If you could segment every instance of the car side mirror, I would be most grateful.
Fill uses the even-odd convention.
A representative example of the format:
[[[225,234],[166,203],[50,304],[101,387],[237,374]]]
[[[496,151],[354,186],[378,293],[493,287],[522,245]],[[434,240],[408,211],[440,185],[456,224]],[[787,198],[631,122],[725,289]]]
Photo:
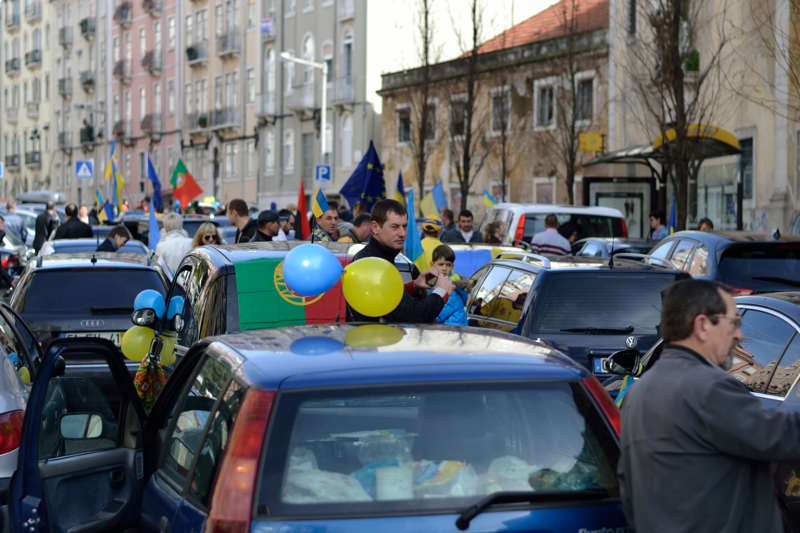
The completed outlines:
[[[621,350],[610,355],[606,361],[606,369],[609,373],[617,375],[635,375],[641,359],[641,355],[639,351],[634,349]]]
[[[99,414],[89,413],[81,413],[79,414],[70,414],[62,417],[60,423],[60,432],[63,439],[95,439],[101,437],[103,433],[103,419]]]

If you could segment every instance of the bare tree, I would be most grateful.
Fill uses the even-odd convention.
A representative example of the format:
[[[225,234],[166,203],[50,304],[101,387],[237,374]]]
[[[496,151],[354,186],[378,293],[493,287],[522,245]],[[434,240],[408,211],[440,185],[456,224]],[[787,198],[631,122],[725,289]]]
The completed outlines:
[[[696,141],[696,125],[706,126],[712,123],[718,108],[723,79],[720,66],[722,55],[727,48],[725,1],[713,11],[709,8],[710,3],[699,0],[654,0],[640,3],[639,11],[629,24],[642,20],[646,22],[639,35],[627,48],[629,60],[626,64],[625,78],[631,82],[635,100],[632,104],[635,116],[651,138],[660,137],[669,141],[660,146],[661,172],[672,184],[677,204],[677,229],[685,229],[688,212],[689,183],[696,179],[704,157],[701,144]],[[708,43],[701,58],[694,42],[702,37]]]

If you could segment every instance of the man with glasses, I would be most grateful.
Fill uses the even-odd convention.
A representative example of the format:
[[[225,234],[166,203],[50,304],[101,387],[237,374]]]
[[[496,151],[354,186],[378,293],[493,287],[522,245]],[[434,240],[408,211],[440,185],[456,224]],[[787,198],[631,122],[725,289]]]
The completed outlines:
[[[783,518],[774,489],[770,462],[800,462],[800,413],[766,410],[744,385],[725,371],[730,367],[734,349],[743,338],[741,323],[731,291],[718,283],[705,280],[690,279],[677,282],[666,290],[662,301],[661,332],[667,345],[657,363],[631,388],[622,410],[621,453],[618,468],[621,494],[629,526],[650,533],[683,531],[736,532],[753,531],[776,533],[784,531]]]
[[[132,237],[128,229],[123,224],[119,224],[111,229],[107,237],[98,247],[96,251],[99,252],[116,252],[122,248]]]

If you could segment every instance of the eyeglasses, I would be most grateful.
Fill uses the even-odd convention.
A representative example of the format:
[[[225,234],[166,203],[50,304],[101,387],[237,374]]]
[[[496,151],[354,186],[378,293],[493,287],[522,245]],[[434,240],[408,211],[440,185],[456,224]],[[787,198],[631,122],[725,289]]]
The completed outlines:
[[[722,313],[719,313],[714,315],[710,315],[709,318],[713,321],[711,322],[717,324],[713,317],[717,317],[731,321],[731,325],[736,329],[740,329],[742,325],[742,316],[738,314],[736,316],[732,317]]]
[[[210,242],[215,240],[215,236],[212,234],[206,234],[202,237],[204,241],[206,241]]]

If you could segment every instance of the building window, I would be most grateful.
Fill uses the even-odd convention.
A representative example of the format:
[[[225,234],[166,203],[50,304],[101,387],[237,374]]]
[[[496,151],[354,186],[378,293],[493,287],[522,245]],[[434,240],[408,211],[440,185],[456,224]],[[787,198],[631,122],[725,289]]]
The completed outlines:
[[[753,138],[740,139],[741,153],[739,157],[739,170],[743,186],[743,198],[749,200],[753,199],[754,194],[753,187],[754,182],[753,147]]]
[[[593,120],[594,108],[594,79],[591,77],[580,79],[577,80],[576,93],[576,120],[580,122],[588,123]]]
[[[326,121],[325,128],[325,143],[326,141],[325,153],[328,154],[332,153],[333,139],[333,126],[330,121]]]
[[[139,33],[139,46],[140,58],[146,54],[147,49],[147,45],[146,28],[140,28]]]
[[[555,203],[555,179],[551,177],[534,177],[533,180],[534,195],[533,202],[541,204],[551,204]]]
[[[437,107],[436,103],[430,102],[427,105],[426,118],[426,122],[424,131],[424,135],[425,141],[434,141],[436,137],[436,111]]]
[[[491,102],[492,106],[491,113],[491,134],[499,134],[504,131],[508,133],[510,125],[510,91],[508,87],[503,87],[492,90],[491,95]]]
[[[114,37],[113,41],[112,42],[112,57],[114,62],[116,62],[120,60],[120,41],[119,37]]]
[[[223,76],[218,76],[215,78],[214,95],[214,110],[221,110],[223,106],[224,92],[224,80]]]
[[[139,117],[141,121],[146,116],[147,112],[147,101],[146,90],[143,86],[139,90],[139,112],[140,110]]]
[[[409,108],[401,108],[397,110],[398,134],[398,143],[407,143],[411,141],[411,114]]]
[[[124,96],[125,102],[125,119],[130,122],[132,118],[132,100],[130,92],[126,92]]]
[[[196,17],[196,30],[199,41],[206,41],[208,36],[208,11],[204,9],[197,12]]]
[[[251,30],[255,29],[257,21],[257,5],[255,0],[250,0],[248,6],[248,14],[247,29]]]
[[[276,87],[276,60],[274,48],[270,48],[267,53],[267,64],[266,68],[267,82],[267,91],[268,95],[273,95],[275,91]]]
[[[552,78],[545,80],[538,80],[534,82],[534,103],[535,127],[540,129],[551,128],[555,127],[555,82]]]
[[[286,5],[285,17],[289,17],[294,16],[296,8],[296,0],[287,0]]]
[[[327,75],[326,82],[329,83],[333,82],[334,78],[333,63],[333,44],[329,41],[323,44],[322,49],[322,54],[323,60],[326,65],[327,69]]]
[[[283,61],[286,84],[285,91],[288,94],[292,92],[294,86],[295,66],[294,62],[288,61]],[[287,51],[290,55],[294,55],[294,51],[292,50]]]
[[[193,111],[193,84],[190,82],[185,84],[185,111],[187,115],[191,114]]]
[[[284,134],[283,150],[284,154],[284,174],[291,174],[294,170],[294,130],[287,130]]]
[[[200,79],[196,84],[196,94],[197,108],[198,112],[205,113],[208,108],[208,79]]]
[[[161,85],[159,81],[154,84],[154,111],[156,115],[160,115],[162,111],[161,92]]]
[[[256,86],[255,69],[251,67],[247,69],[247,85],[248,103],[254,103],[256,99]]]
[[[168,19],[168,42],[169,50],[174,50],[176,45],[176,21],[174,16],[170,16]]]
[[[303,42],[303,59],[310,61],[314,61],[314,42],[313,35],[307,33]],[[313,75],[313,67],[304,67],[304,85],[313,84],[314,80]]]
[[[456,138],[464,135],[466,127],[466,102],[465,97],[460,95],[450,100],[450,132],[451,138]]]
[[[185,31],[188,43],[192,44],[198,41],[194,39],[193,29],[194,25],[194,18],[191,14],[186,16],[185,21]]]
[[[342,66],[343,70],[342,77],[346,79],[348,84],[351,83],[352,75],[352,62],[353,40],[352,33],[348,32],[344,35],[342,53],[343,57]]]
[[[160,21],[156,21],[153,26],[154,30],[154,49],[159,52],[161,51],[162,44],[161,25]]]
[[[269,129],[266,134],[265,139],[265,167],[268,174],[272,174],[274,172],[275,162],[275,155],[274,150],[275,138],[273,130]]]
[[[314,10],[314,0],[303,0],[304,7],[303,8],[304,13],[310,12]]]
[[[342,165],[345,167],[350,167],[353,162],[353,123],[351,115],[345,115],[342,120],[342,136],[341,140],[342,154]]]
[[[222,36],[225,31],[224,6],[219,2],[215,7],[215,32],[217,36]]]
[[[171,115],[175,113],[175,80],[172,79],[167,81],[167,102],[168,106],[167,107],[168,111]]]

